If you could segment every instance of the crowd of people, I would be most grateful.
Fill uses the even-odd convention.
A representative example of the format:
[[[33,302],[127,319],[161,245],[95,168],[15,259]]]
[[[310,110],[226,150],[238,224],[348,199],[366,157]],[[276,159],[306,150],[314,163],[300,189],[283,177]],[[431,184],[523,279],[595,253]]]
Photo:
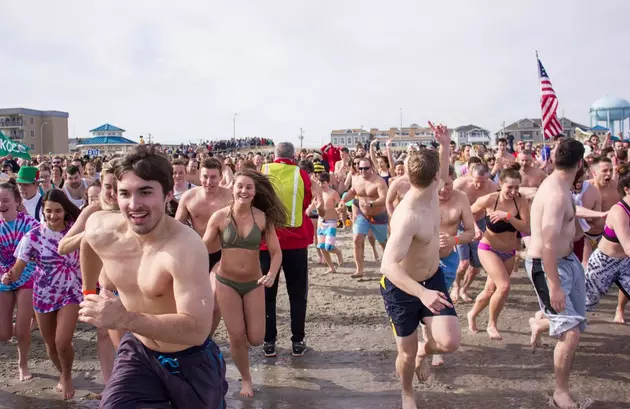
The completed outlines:
[[[97,327],[97,350],[105,383],[100,408],[153,407],[224,408],[227,389],[224,355],[211,338],[222,319],[228,332],[231,357],[241,376],[241,396],[255,395],[249,368],[249,346],[262,346],[261,353],[270,359],[277,355],[276,299],[282,270],[290,302],[291,353],[298,358],[307,352],[308,250],[312,244],[331,275],[344,262],[336,240],[338,229],[352,230],[355,279],[365,275],[364,252],[366,237],[374,257],[382,259],[380,288],[398,348],[396,371],[402,383],[402,409],[416,409],[412,379],[427,380],[431,365],[437,366],[460,346],[461,332],[457,311],[474,302],[467,312],[468,329],[475,334],[483,311],[488,310],[486,332],[491,340],[502,341],[499,317],[510,292],[510,277],[522,259],[541,308],[530,320],[532,348],[545,332],[558,339],[554,356],[555,378],[554,404],[562,408],[576,408],[569,390],[569,375],[581,333],[586,328],[586,314],[616,282],[619,292],[615,322],[623,322],[630,286],[630,174],[625,143],[594,137],[584,143],[558,135],[549,150],[519,141],[513,153],[502,138],[494,150],[482,145],[456,147],[444,125],[432,126],[436,142],[428,147],[414,146],[397,155],[388,139],[383,150],[376,142],[352,151],[327,144],[318,151],[298,151],[288,142],[275,144],[274,152],[222,153],[222,145],[166,150],[157,145],[141,145],[119,158],[39,157],[27,164],[4,158],[4,182],[0,183],[1,339],[17,338],[19,378],[30,380],[28,361],[31,328],[38,325],[49,357],[61,376],[57,388],[67,400],[72,397],[73,334],[78,320]],[[485,286],[473,301],[469,287],[482,268],[487,272]],[[274,144],[260,139],[254,143]]]

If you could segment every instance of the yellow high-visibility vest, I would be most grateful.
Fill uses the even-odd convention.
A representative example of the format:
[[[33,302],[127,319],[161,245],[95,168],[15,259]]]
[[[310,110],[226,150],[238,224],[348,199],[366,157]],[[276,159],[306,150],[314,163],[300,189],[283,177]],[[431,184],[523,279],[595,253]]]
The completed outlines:
[[[287,210],[288,219],[284,226],[288,227],[300,227],[303,222],[303,205],[305,189],[304,182],[301,175],[299,166],[281,163],[264,164],[261,172],[272,177],[269,178],[273,185],[276,193]]]

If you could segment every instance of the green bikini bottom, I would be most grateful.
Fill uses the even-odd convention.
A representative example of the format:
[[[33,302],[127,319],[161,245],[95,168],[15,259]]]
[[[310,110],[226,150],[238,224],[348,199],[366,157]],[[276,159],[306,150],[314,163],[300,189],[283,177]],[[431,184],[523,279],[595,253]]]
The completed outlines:
[[[244,297],[248,293],[256,288],[260,285],[257,281],[241,282],[237,282],[223,277],[217,274],[216,276],[216,280],[221,283],[233,289],[242,297]]]

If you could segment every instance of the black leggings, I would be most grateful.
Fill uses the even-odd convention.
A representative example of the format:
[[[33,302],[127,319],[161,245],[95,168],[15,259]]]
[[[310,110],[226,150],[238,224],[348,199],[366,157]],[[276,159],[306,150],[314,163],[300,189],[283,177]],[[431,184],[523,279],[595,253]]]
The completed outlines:
[[[284,273],[290,305],[291,321],[292,342],[300,342],[304,340],[305,334],[305,325],[308,291],[308,248],[302,249],[282,250],[282,264],[281,268]],[[266,321],[266,325],[265,342],[275,342],[277,337],[276,316],[276,300],[277,296],[279,279],[280,275],[278,274],[273,286],[265,289]],[[270,255],[268,251],[260,251],[260,261],[263,274],[267,274],[270,267]]]

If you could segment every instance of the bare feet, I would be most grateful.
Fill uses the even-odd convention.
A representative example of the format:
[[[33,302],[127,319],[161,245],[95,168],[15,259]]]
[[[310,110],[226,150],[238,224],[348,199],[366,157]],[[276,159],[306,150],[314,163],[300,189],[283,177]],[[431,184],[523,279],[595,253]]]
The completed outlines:
[[[73,398],[75,391],[71,377],[67,378],[69,379],[65,379],[61,378],[59,384],[57,385],[57,389],[58,389],[60,385],[64,396],[64,400],[67,400]]]
[[[327,270],[324,274],[332,274],[330,273],[335,274],[336,272],[337,271],[333,268],[331,268]]]
[[[457,303],[457,302],[459,299],[459,287],[454,285],[453,285],[451,290],[450,292],[450,296],[453,303]]]
[[[415,373],[419,382],[425,382],[429,378],[430,374],[430,368],[428,360],[428,356],[423,357],[416,357],[416,364]]]
[[[374,261],[379,261],[379,256],[377,251],[376,248],[372,248],[373,252]]]
[[[443,365],[444,365],[444,360],[443,355],[439,354],[434,354],[432,360],[432,366],[435,367],[439,367]]]
[[[503,339],[496,327],[489,327],[491,326],[487,327],[486,331],[488,334],[490,339],[493,340],[501,340]]]
[[[613,322],[616,323],[624,324],[626,323],[623,309],[622,311],[616,310],[616,311]]]
[[[562,409],[578,409],[578,407],[572,399],[569,393],[564,391],[560,391],[556,390],[553,396],[553,403],[558,407]]]
[[[469,330],[472,333],[478,333],[479,331],[477,327],[476,320],[476,316],[472,315],[472,310],[467,313],[467,314]]]
[[[530,318],[529,321],[531,332],[530,344],[534,350],[538,347],[540,346],[540,337],[542,333],[542,328],[538,325],[538,321],[537,318]]]
[[[33,377],[30,372],[27,365],[20,365],[18,369],[19,369],[19,377],[20,381],[27,381],[32,379]]]
[[[342,254],[341,253],[337,253],[339,254],[336,254],[337,258],[337,263],[338,267],[341,267],[343,264],[344,263]]]
[[[249,398],[253,398],[254,394],[252,382],[251,380],[249,381],[242,380],[242,385],[240,393],[241,396]]]
[[[407,395],[404,391],[402,394],[402,409],[417,409],[417,406],[415,401],[415,397],[413,393]]]
[[[359,278],[363,277],[363,272],[358,270],[353,274],[350,276],[353,278]]]
[[[468,303],[473,301],[473,299],[467,294],[465,290],[461,289],[459,293],[459,297],[461,298],[463,302]]]
[[[61,382],[61,381],[56,385],[55,389],[56,391],[61,393],[62,391],[63,393],[63,386]]]

